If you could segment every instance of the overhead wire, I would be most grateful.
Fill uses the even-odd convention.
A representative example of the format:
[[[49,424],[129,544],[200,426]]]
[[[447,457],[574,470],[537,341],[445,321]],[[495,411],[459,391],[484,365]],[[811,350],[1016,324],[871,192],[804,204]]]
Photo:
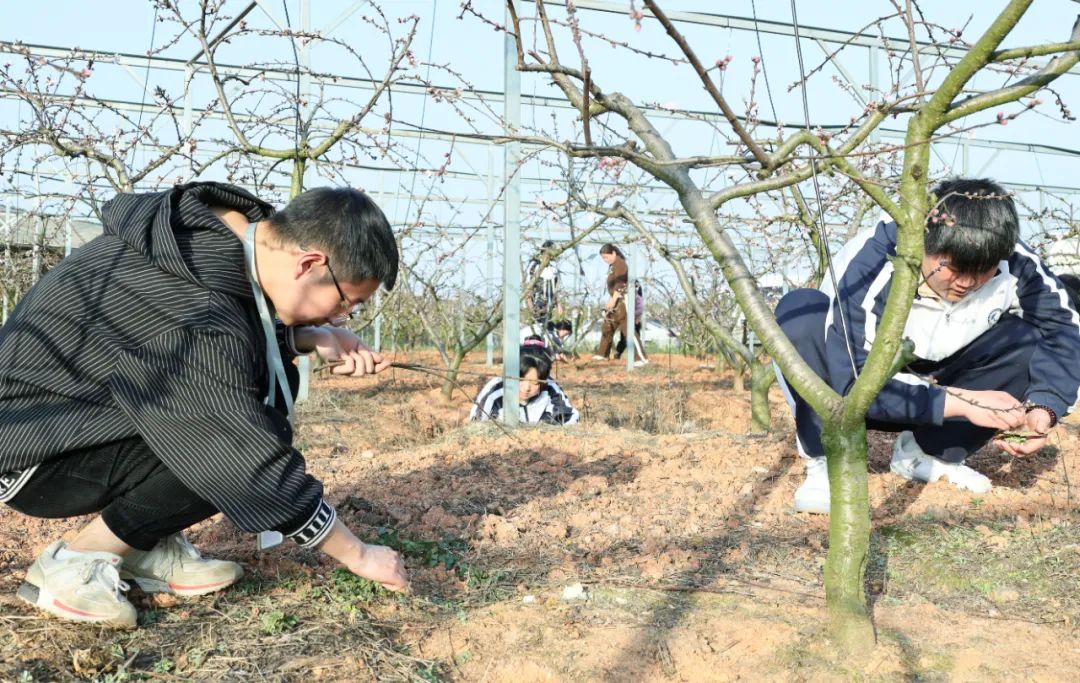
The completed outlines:
[[[148,58],[144,74],[144,78],[142,98],[139,109],[139,113],[137,121],[137,130],[141,130],[141,123],[145,109],[148,84],[151,63]],[[155,3],[150,43],[147,53],[148,57],[153,52],[156,36],[156,26],[158,22],[158,5]]]

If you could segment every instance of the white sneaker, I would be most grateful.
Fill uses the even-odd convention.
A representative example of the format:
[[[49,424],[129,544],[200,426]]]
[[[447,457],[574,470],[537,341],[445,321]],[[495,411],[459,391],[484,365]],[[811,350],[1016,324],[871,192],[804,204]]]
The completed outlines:
[[[89,622],[124,628],[135,628],[137,618],[136,610],[123,594],[130,588],[120,577],[118,571],[123,559],[118,555],[105,552],[80,552],[67,550],[64,541],[56,541],[47,548],[30,567],[25,580],[16,593],[19,598],[66,621]]]
[[[649,361],[646,359],[638,359],[640,360],[635,360],[633,364],[636,367],[642,367],[648,364]]]
[[[806,466],[806,480],[796,491],[794,497],[794,507],[797,512],[801,512],[821,514],[830,514],[830,487],[828,477],[826,457],[804,458]]]
[[[935,482],[943,477],[958,488],[980,494],[989,492],[992,488],[992,483],[988,477],[963,464],[945,462],[936,457],[925,453],[918,445],[911,430],[900,433],[895,443],[890,467],[891,471],[908,480],[915,480],[925,482]]]
[[[607,357],[598,355],[594,355],[591,360],[599,360],[604,361],[602,360],[607,360]]]
[[[204,559],[180,532],[162,539],[151,551],[132,550],[123,558],[122,577],[135,582],[145,593],[162,592],[183,596],[197,596],[220,590],[234,583],[242,577],[243,571],[238,563],[227,561]]]

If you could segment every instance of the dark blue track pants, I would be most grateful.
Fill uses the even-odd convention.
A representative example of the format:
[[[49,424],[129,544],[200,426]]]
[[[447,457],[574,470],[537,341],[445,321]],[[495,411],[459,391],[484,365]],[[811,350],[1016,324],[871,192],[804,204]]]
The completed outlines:
[[[933,377],[939,385],[978,390],[1001,390],[1021,399],[1026,395],[1030,381],[1029,360],[1041,336],[1035,327],[1015,316],[1004,315],[998,323],[967,346],[943,361],[919,367],[919,375]],[[811,368],[835,390],[842,391],[831,379],[826,362],[825,321],[829,306],[829,298],[817,289],[798,289],[790,292],[782,298],[776,309],[777,319],[782,329]],[[961,418],[950,418],[940,426],[929,424],[910,424],[880,420],[867,420],[867,428],[888,431],[912,430],[922,451],[948,462],[961,462],[988,442],[996,430],[976,426]],[[799,442],[805,454],[815,458],[824,455],[821,439],[821,421],[808,404],[784,381],[783,386],[793,407]]]

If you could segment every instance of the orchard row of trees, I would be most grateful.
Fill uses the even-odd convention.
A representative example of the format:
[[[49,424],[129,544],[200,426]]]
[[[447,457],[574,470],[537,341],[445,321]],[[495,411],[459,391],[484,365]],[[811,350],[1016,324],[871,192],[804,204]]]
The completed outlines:
[[[368,180],[366,189],[390,207],[406,261],[399,290],[379,302],[386,345],[435,347],[453,374],[466,353],[482,345],[488,334],[501,332],[501,284],[478,269],[471,275],[478,288],[458,277],[478,249],[482,254],[488,226],[500,224],[501,182],[491,189],[472,231],[457,229],[450,192],[476,192],[457,180],[454,140],[413,145],[416,98],[423,97],[488,147],[504,142],[507,131],[500,113],[462,75],[444,65],[417,58],[418,16],[392,16],[372,2],[351,18],[349,42],[305,27],[265,27],[248,10],[221,0],[203,0],[197,3],[154,2],[155,39],[146,56],[162,59],[151,67],[138,57],[82,49],[54,50],[13,42],[1,43],[0,170],[10,191],[0,198],[3,209],[0,323],[34,282],[71,247],[97,234],[91,220],[116,192],[156,190],[194,179],[216,179],[243,185],[262,197],[283,203],[307,186]],[[580,200],[539,200],[524,221],[526,249],[536,249],[551,224],[570,232],[554,253],[563,271],[562,309],[582,335],[598,326],[604,297],[602,275],[586,274],[581,261],[602,242],[621,240],[629,232],[658,264],[664,261],[625,221],[594,214]],[[730,290],[724,294],[719,271],[698,252],[686,266],[711,302],[709,324],[725,329],[720,341],[703,326],[679,287],[662,277],[646,280],[650,315],[675,330],[685,330],[685,350],[745,363],[724,340],[746,336]],[[608,198],[649,193],[644,180],[613,166],[571,163],[536,144],[531,156],[578,194],[595,181]],[[129,96],[114,94],[125,70],[142,76],[146,91],[138,107]],[[750,214],[743,218],[750,236],[777,219]],[[679,218],[674,207],[648,220],[673,225]],[[183,64],[166,61],[180,50],[195,57]],[[407,105],[395,102],[393,94],[411,99],[408,116],[397,114]],[[763,274],[773,265],[764,256],[758,265]],[[351,46],[360,42],[372,47],[361,53]],[[251,62],[250,54],[275,55]],[[376,183],[370,169],[383,169]],[[385,193],[386,175],[395,187]],[[333,63],[334,74],[319,69]]]
[[[865,415],[884,383],[913,356],[902,332],[919,282],[925,224],[934,199],[928,193],[933,179],[932,148],[940,139],[986,125],[1001,124],[1043,105],[1036,96],[1080,61],[1080,24],[1053,44],[1001,47],[1033,3],[1029,0],[1010,0],[979,35],[966,37],[961,29],[946,31],[929,20],[915,1],[893,2],[895,13],[874,22],[888,36],[888,27],[903,26],[909,45],[891,47],[887,54],[897,74],[910,69],[913,80],[894,79],[892,87],[869,92],[867,104],[850,116],[850,125],[838,133],[804,129],[764,128],[749,102],[744,116],[737,115],[720,88],[727,61],[708,62],[702,45],[693,46],[656,0],[643,0],[639,9],[631,4],[631,19],[649,30],[663,31],[671,41],[670,69],[699,82],[721,116],[730,145],[722,154],[702,154],[702,150],[673,144],[637,95],[605,87],[614,74],[600,71],[585,48],[586,26],[571,2],[560,16],[549,15],[547,4],[538,0],[527,22],[510,0],[506,9],[511,21],[503,27],[516,42],[519,70],[551,81],[580,114],[579,135],[569,140],[548,138],[543,143],[573,159],[596,159],[604,165],[632,166],[640,174],[668,186],[675,194],[682,211],[721,270],[743,314],[792,385],[822,417],[832,499],[825,584],[833,637],[839,646],[852,653],[865,652],[875,640],[863,586],[870,536]],[[732,226],[721,219],[721,213],[737,199],[790,193],[799,218],[785,227],[806,229],[814,246],[827,247],[823,220],[802,199],[802,185],[821,186],[822,176],[829,176],[833,190],[817,197],[820,206],[845,192],[855,193],[857,206],[876,205],[898,225],[897,265],[878,333],[857,379],[846,396],[839,396],[810,369],[778,326]],[[894,117],[907,123],[902,146],[875,143],[875,132]],[[590,210],[636,223],[627,203],[614,197],[588,204]],[[822,273],[823,248],[804,254]],[[938,49],[923,50],[915,36],[926,34]],[[680,278],[689,300],[698,298],[688,278]],[[941,48],[952,43],[966,48],[957,56]],[[589,202],[571,187],[567,190],[574,201]],[[1058,116],[1072,117],[1058,97]],[[640,222],[642,234],[651,228]]]

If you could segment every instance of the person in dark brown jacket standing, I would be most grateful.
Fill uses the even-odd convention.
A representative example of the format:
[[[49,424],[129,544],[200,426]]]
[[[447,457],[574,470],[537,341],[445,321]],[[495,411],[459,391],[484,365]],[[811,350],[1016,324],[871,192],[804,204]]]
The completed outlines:
[[[601,330],[602,334],[599,351],[593,360],[608,360],[616,330],[620,331],[624,339],[628,338],[626,299],[628,287],[628,268],[625,257],[615,244],[607,243],[600,248],[601,258],[610,266],[606,281],[609,298],[604,309],[604,320]],[[644,365],[648,362],[640,336],[640,315],[635,300],[635,309],[636,317],[634,335],[636,361],[635,365]]]

